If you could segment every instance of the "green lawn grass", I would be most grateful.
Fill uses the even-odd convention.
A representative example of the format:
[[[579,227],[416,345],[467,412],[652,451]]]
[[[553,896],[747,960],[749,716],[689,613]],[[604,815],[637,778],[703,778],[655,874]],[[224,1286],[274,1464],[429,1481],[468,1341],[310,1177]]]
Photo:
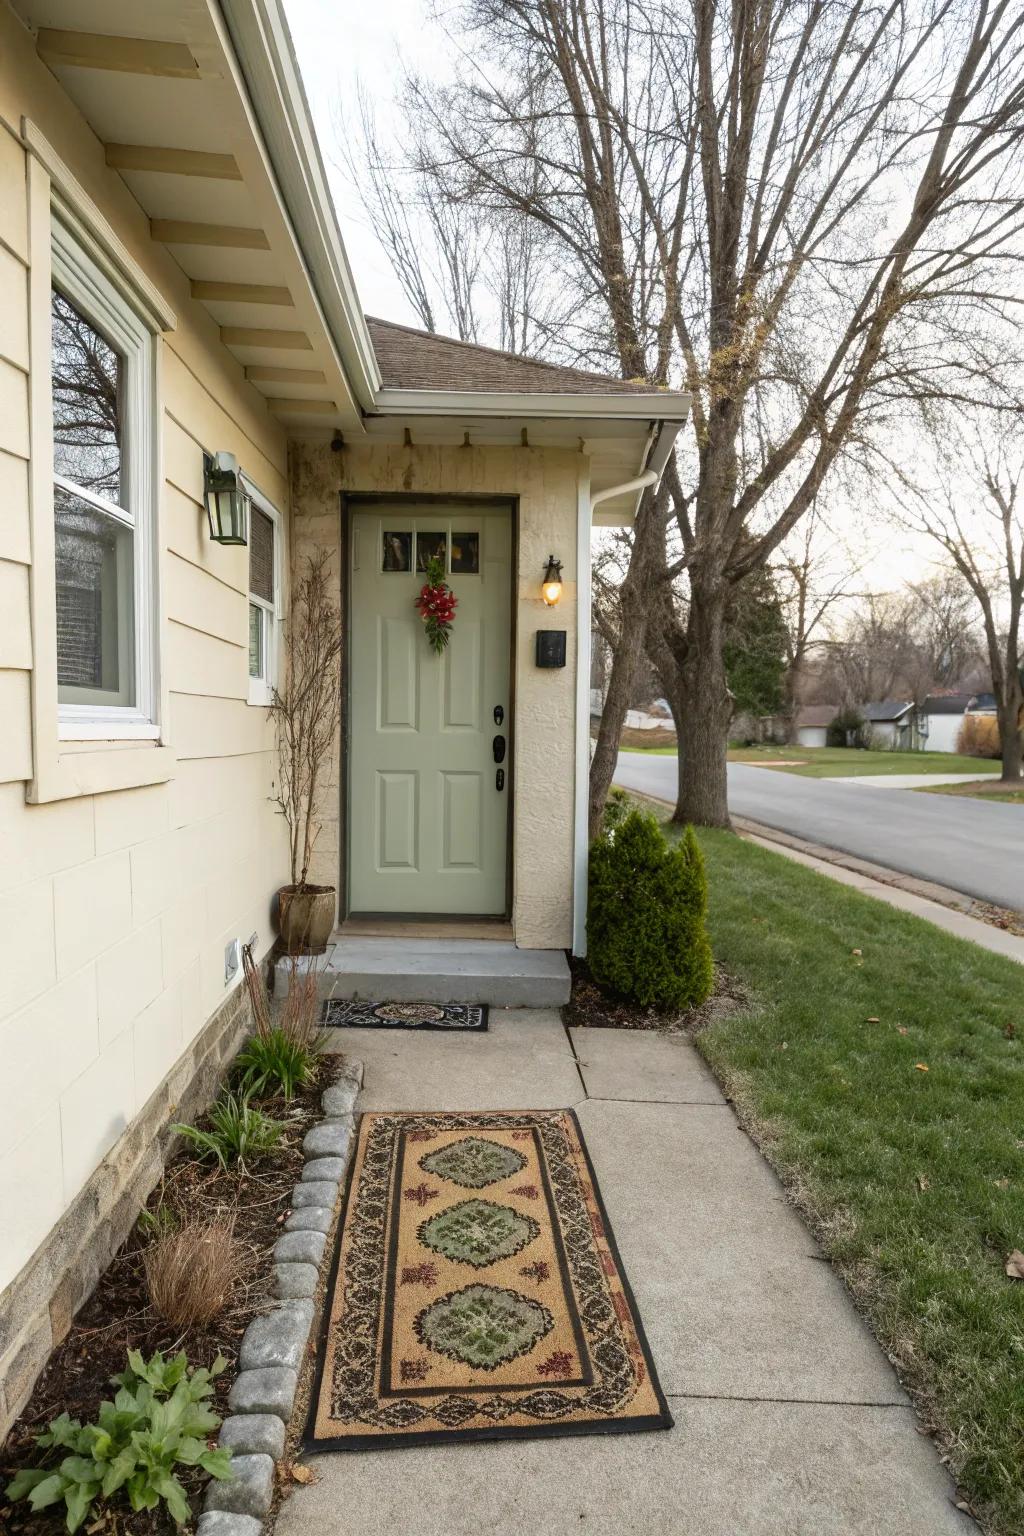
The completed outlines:
[[[711,1025],[699,1038],[700,1048],[805,1215],[915,1397],[924,1420],[935,1427],[962,1488],[990,1531],[1015,1536],[1024,1532],[1024,1283],[1007,1279],[1003,1265],[1010,1250],[1024,1248],[1024,968],[727,833],[701,831],[710,884],[709,925],[716,959],[749,988],[750,1007]]]
[[[809,777],[834,777],[888,774],[932,774],[971,773],[979,777],[1000,771],[997,762],[948,753],[879,751],[850,748],[812,748],[767,746],[729,748],[729,761],[778,765],[776,770]],[[626,747],[622,750],[675,756],[676,747]]]
[[[985,785],[976,783],[953,785],[922,786],[914,792],[922,793],[951,795],[970,798],[975,798],[1024,805],[1024,786],[1016,789],[1010,785],[1003,789],[991,789]]]

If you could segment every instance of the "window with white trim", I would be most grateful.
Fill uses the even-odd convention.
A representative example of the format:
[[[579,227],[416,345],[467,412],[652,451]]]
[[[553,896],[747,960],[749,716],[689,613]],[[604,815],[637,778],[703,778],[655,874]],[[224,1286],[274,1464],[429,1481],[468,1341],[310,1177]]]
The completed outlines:
[[[52,234],[51,347],[53,422],[58,707],[61,737],[156,737],[154,554],[154,344],[150,330],[73,234],[55,219]]]
[[[277,660],[281,602],[281,543],[280,518],[276,509],[247,481],[246,488],[251,497],[249,524],[249,700],[251,704],[270,705],[277,680]]]

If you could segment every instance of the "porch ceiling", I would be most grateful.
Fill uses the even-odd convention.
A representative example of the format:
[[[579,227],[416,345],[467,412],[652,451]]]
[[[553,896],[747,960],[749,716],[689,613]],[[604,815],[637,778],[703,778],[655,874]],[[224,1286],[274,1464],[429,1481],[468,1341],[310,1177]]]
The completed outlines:
[[[314,292],[293,227],[284,211],[274,172],[238,77],[233,48],[214,9],[201,0],[65,0],[14,0],[15,9],[36,37],[37,50],[104,145],[107,163],[121,176],[148,217],[153,238],[163,243],[190,280],[192,296],[206,307],[221,329],[221,339],[276,417],[295,429],[321,424],[359,433],[360,408]]]
[[[564,448],[588,455],[592,493],[635,478],[645,467],[656,423],[650,420],[615,420],[580,417],[555,418],[526,415],[511,417],[475,416],[400,416],[368,416],[363,423],[367,437],[374,442],[391,445],[412,444],[446,446]],[[594,524],[617,527],[631,521],[638,499],[635,491],[602,503],[595,513]]]

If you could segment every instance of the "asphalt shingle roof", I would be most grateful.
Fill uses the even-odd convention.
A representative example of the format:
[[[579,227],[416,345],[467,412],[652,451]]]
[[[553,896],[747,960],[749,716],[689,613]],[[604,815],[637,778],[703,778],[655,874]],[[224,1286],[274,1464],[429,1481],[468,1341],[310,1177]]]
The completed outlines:
[[[631,382],[451,339],[369,316],[365,317],[385,388],[505,393],[528,393],[650,396],[671,401],[677,392],[660,390],[651,384]]]

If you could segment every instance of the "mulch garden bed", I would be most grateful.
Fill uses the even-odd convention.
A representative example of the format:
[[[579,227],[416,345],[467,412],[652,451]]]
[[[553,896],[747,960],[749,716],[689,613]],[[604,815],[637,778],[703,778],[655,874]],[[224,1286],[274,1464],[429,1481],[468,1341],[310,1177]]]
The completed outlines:
[[[150,1212],[169,1205],[184,1222],[234,1213],[239,1276],[228,1304],[210,1324],[181,1331],[158,1315],[148,1299],[142,1255],[149,1239],[137,1225],[99,1281],[94,1292],[76,1316],[67,1337],[53,1353],[27,1405],[0,1453],[0,1477],[4,1484],[18,1467],[40,1465],[47,1454],[34,1445],[34,1435],[63,1411],[84,1423],[94,1419],[101,1401],[114,1395],[108,1379],[126,1368],[128,1349],[138,1348],[147,1358],[159,1350],[169,1357],[184,1349],[192,1366],[211,1366],[219,1353],[228,1360],[228,1368],[216,1378],[211,1407],[225,1417],[227,1395],[236,1374],[237,1352],[247,1324],[271,1302],[272,1250],[289,1211],[289,1195],[303,1168],[302,1141],[309,1127],[322,1117],[320,1095],[330,1078],[332,1058],[324,1058],[316,1082],[297,1091],[292,1100],[260,1099],[260,1109],[287,1127],[278,1145],[251,1168],[222,1170],[212,1161],[197,1162],[195,1150],[185,1145],[176,1153],[146,1205]],[[122,1504],[101,1510],[81,1529],[88,1536],[160,1536],[177,1529],[165,1510],[135,1513]],[[65,1531],[63,1502],[34,1514],[25,1503],[11,1504],[0,1498],[0,1534],[50,1536]],[[207,1474],[180,1465],[177,1470],[197,1518]]]
[[[585,960],[570,956],[572,983],[570,1000],[563,1010],[564,1021],[571,1028],[609,1028],[652,1031],[668,1034],[697,1034],[721,1017],[745,1005],[747,999],[741,985],[716,965],[713,992],[700,1007],[679,1013],[663,1013],[651,1007],[646,1008],[603,987],[595,981]]]

